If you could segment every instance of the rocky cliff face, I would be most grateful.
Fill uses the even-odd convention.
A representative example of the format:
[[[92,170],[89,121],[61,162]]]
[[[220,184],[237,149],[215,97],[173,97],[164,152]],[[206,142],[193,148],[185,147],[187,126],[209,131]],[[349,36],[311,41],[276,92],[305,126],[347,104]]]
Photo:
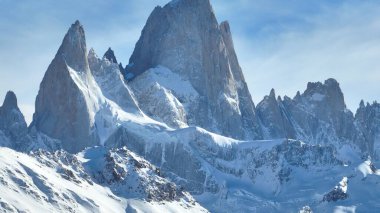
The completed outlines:
[[[337,81],[333,79],[329,79],[322,83],[318,82],[314,83],[308,83],[307,88],[303,94],[299,93],[292,99],[286,96],[283,101],[281,98],[276,99],[273,91],[258,104],[257,111],[261,121],[266,138],[293,138],[316,144],[332,144],[338,147],[341,147],[346,144],[354,146],[360,149],[363,153],[363,155],[367,155],[371,153],[373,149],[372,145],[373,141],[373,137],[364,137],[369,133],[365,133],[366,129],[360,128],[365,126],[361,121],[366,114],[363,106],[358,112],[356,118],[346,107],[344,100],[343,94]]]
[[[365,143],[366,149],[370,151],[370,154],[376,158],[379,158],[380,148],[380,104],[376,102],[372,104],[367,103],[366,106],[362,100],[360,105],[355,115],[355,124],[360,131],[362,135],[367,143]]]
[[[49,66],[41,83],[35,106],[36,110],[33,119],[32,125],[38,130],[54,138],[61,140],[64,148],[71,152],[76,152],[81,150],[88,146],[99,145],[99,140],[95,130],[94,119],[94,115],[92,112],[96,111],[97,106],[91,94],[84,93],[82,89],[87,88],[94,93],[98,93],[98,89],[93,85],[94,81],[89,69],[85,36],[83,28],[77,20],[71,27],[65,36],[61,45],[55,57]]]
[[[281,98],[276,99],[275,93],[274,89],[272,89],[269,96],[265,96],[263,101],[260,102],[257,106],[257,114],[262,124],[263,132],[265,138],[295,138],[295,131],[292,125],[291,120],[283,106]]]
[[[195,89],[199,95],[199,102],[191,107],[195,112],[188,112],[189,125],[196,125],[236,138],[257,138],[261,136],[256,120],[252,101],[234,51],[229,27],[227,21],[219,25],[216,19],[212,8],[208,0],[181,0],[172,2],[163,7],[156,7],[150,16],[143,30],[142,34],[130,59],[127,71],[137,76],[149,69],[159,66],[164,66],[181,76],[184,80],[188,80]]]

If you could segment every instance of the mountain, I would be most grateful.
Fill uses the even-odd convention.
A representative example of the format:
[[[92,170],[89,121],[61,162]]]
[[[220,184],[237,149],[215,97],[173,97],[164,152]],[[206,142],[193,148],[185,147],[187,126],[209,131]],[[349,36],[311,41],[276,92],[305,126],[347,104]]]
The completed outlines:
[[[14,147],[17,145],[14,143],[19,143],[22,137],[26,135],[28,130],[24,117],[19,108],[18,108],[16,95],[12,91],[8,91],[4,100],[3,104],[0,108],[0,137],[8,139],[2,140],[3,142],[2,146]]]
[[[368,143],[366,144],[366,148],[370,151],[370,155],[378,159],[380,156],[379,149],[380,142],[379,144],[380,134],[380,104],[376,102],[372,104],[367,103],[365,106],[364,101],[361,101],[360,105],[355,115],[355,125],[359,128],[362,135]]]
[[[18,106],[17,102],[17,98],[14,92],[10,91],[6,95],[6,96],[2,106],[0,108],[0,146],[4,147],[8,147],[18,151],[28,152],[33,151],[38,149],[42,149],[51,151],[53,150],[60,149],[61,147],[60,141],[51,138],[42,133],[38,132],[33,128],[29,131],[23,115]]]
[[[16,94],[8,92],[0,111],[0,189],[0,210],[4,212],[38,211],[63,212],[296,212],[371,212],[378,207],[379,157],[379,141],[380,107],[379,103],[366,104],[362,101],[355,115],[346,108],[343,93],[338,82],[332,78],[322,82],[308,83],[305,92],[298,92],[294,98],[276,96],[274,88],[255,108],[237,58],[228,22],[218,23],[209,0],[174,0],[162,7],[156,7],[148,19],[126,69],[122,69],[110,47],[100,59],[93,49],[88,50],[83,26],[77,21],[71,26],[42,80],[36,100],[36,109],[32,123],[28,128],[17,104]]]
[[[346,108],[343,95],[338,82],[334,79],[327,79],[324,83],[318,82],[312,83],[308,83],[307,88],[303,93],[299,93],[292,99],[286,96],[283,101],[281,98],[276,99],[272,89],[271,95],[265,97],[258,105],[257,110],[265,132],[265,138],[269,139],[278,138],[294,138],[314,144],[332,144],[339,149],[344,149],[348,146],[354,149],[360,149],[363,156],[371,155],[373,148],[369,145],[373,143],[373,138],[365,138],[363,134],[363,129],[358,125],[357,116],[354,116],[352,112]]]
[[[89,146],[98,145],[100,142],[98,136],[95,131],[95,116],[93,112],[98,110],[97,99],[98,88],[94,84],[94,80],[89,69],[85,36],[83,27],[77,20],[70,28],[65,36],[61,45],[53,60],[49,66],[41,83],[39,91],[36,99],[35,110],[32,125],[38,130],[54,138],[61,140],[63,148],[71,152],[77,152]],[[88,89],[92,93],[85,93],[83,89]]]
[[[199,126],[218,133],[240,139],[261,138],[261,134],[255,114],[254,106],[235,53],[228,23],[223,21],[219,26],[209,0],[181,0],[172,2],[162,7],[156,7],[149,17],[127,66],[127,71],[136,78],[130,81],[142,81],[139,75],[145,72],[149,75],[156,75],[157,72],[151,70],[160,66],[174,74],[173,78],[177,77],[191,85],[194,93],[191,101],[182,97],[182,91],[178,88],[169,88],[164,86],[165,82],[157,82],[160,86],[169,91],[174,97],[170,97],[184,106],[176,119],[190,126]],[[159,93],[157,90],[151,93]],[[166,72],[165,76],[170,76]],[[167,107],[163,105],[161,108]]]

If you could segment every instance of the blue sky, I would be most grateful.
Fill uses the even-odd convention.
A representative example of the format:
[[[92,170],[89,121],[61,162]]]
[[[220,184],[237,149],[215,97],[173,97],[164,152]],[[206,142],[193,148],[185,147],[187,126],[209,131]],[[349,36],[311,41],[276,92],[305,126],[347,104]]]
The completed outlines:
[[[380,99],[380,1],[373,0],[250,0],[211,0],[219,22],[229,20],[231,26],[237,53],[253,98],[256,105],[274,87],[277,95],[293,97],[298,90],[303,91],[308,81],[323,81],[328,78],[332,77],[338,80],[345,95],[347,105],[351,110],[355,111],[361,99],[371,102]],[[29,122],[34,110],[34,103],[43,75],[54,56],[69,26],[78,18],[84,26],[86,33],[88,47],[93,47],[100,57],[109,46],[113,48],[119,61],[126,65],[148,16],[156,5],[164,5],[169,0],[68,0],[64,1],[44,0],[0,0],[0,96],[4,97],[7,90],[14,90],[17,94],[20,107]]]

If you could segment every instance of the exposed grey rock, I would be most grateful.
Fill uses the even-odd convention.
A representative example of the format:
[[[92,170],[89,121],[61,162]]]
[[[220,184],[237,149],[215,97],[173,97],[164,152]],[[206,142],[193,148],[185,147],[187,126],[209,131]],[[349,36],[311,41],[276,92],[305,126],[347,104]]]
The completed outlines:
[[[28,132],[27,124],[22,113],[18,107],[16,95],[10,90],[6,95],[3,105],[0,108],[0,146],[8,147],[18,151],[27,152],[34,150],[40,149],[51,150],[55,150],[60,148],[60,141],[52,139],[43,134],[33,130]]]
[[[258,104],[256,110],[257,110],[257,114],[262,123],[264,138],[295,138],[295,132],[294,128],[291,123],[291,118],[289,118],[280,98],[276,100],[275,93],[274,89],[272,89],[269,96],[265,96],[263,100]]]
[[[373,155],[377,160],[380,156],[380,118],[380,104],[376,102],[371,104],[367,103],[365,106],[364,101],[361,101],[360,105],[355,115],[355,123],[360,132],[365,139],[364,147],[369,151],[369,154]]]
[[[342,181],[338,184],[340,185],[335,186],[333,190],[332,190],[326,194],[324,196],[322,201],[329,202],[335,202],[339,200],[344,200],[348,198],[349,197],[347,193],[347,187],[348,181],[347,177],[343,177]]]
[[[118,64],[116,63],[118,63],[115,55],[113,50],[110,47],[105,53],[103,57],[104,58],[111,62],[112,63]],[[120,71],[123,76],[125,75],[125,69],[124,69],[122,64],[121,61],[118,65]]]
[[[118,64],[112,60],[113,51],[110,48],[104,56],[103,59],[99,59],[94,50],[90,49],[88,56],[88,60],[91,72],[96,82],[100,88],[104,96],[108,99],[118,104],[124,111],[133,113],[138,114],[142,114],[140,110],[133,94],[129,86],[125,83],[121,72],[120,72]]]
[[[116,63],[116,64],[118,63],[113,50],[110,48],[108,48],[108,49],[105,53],[103,57],[107,59],[112,63]]]
[[[1,131],[7,136],[15,143],[17,142],[23,137],[27,134],[27,125],[25,121],[24,117],[19,108],[18,108],[16,95],[12,91],[8,91],[4,100],[3,104],[0,108],[0,131]]]
[[[182,0],[169,3],[163,7],[156,7],[150,16],[143,30],[140,38],[131,57],[127,71],[136,76],[151,68],[161,65],[168,68],[190,82],[200,96],[200,101],[194,113],[188,113],[189,119],[195,121],[189,125],[196,125],[236,138],[261,138],[261,133],[255,117],[254,107],[235,54],[228,24],[224,22],[219,26],[209,1],[205,0]]]
[[[80,79],[85,82],[91,91],[96,92],[96,88],[92,85],[94,81],[88,65],[86,44],[84,31],[82,25],[77,21],[71,27],[65,36],[61,45],[55,57],[49,66],[41,83],[35,106],[36,111],[33,117],[33,122],[31,126],[51,137],[58,139],[62,141],[63,148],[71,152],[76,152],[81,150],[88,146],[98,145],[99,141],[95,128],[94,121],[94,116],[91,112],[96,105],[91,100],[90,94],[84,94],[76,82],[76,79]]]
[[[335,79],[328,79],[323,83],[319,82],[313,83],[308,83],[307,88],[304,93],[297,92],[296,96],[292,99],[286,96],[283,100],[279,99],[275,99],[274,91],[272,91],[270,96],[266,96],[263,101],[258,104],[257,110],[264,128],[268,132],[265,137],[272,138],[279,138],[283,137],[299,139],[314,144],[333,144],[339,147],[344,144],[351,144],[358,147],[363,151],[368,151],[364,138],[354,123],[354,116],[346,107],[343,95],[338,83]]]

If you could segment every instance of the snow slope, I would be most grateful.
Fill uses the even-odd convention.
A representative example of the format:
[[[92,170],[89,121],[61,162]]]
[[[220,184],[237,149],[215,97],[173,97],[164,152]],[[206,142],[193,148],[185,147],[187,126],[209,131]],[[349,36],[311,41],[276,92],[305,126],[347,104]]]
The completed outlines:
[[[190,195],[177,189],[175,185],[162,178],[153,170],[151,165],[137,156],[129,153],[126,149],[111,153],[102,148],[96,148],[85,151],[77,155],[71,155],[61,151],[53,153],[48,153],[43,151],[35,152],[30,155],[19,153],[7,148],[0,148],[0,194],[0,212],[208,212],[197,204]],[[119,176],[107,173],[105,169],[101,172],[99,165],[109,166],[108,169],[114,169],[115,164],[121,166],[125,174]],[[178,193],[167,197],[162,197],[169,188],[159,188],[168,184],[174,189]],[[100,172],[109,175],[108,183],[101,182]],[[147,192],[151,193],[151,199],[145,198]],[[136,191],[135,193],[129,193],[128,189]],[[112,162],[114,161],[127,160],[123,162]],[[122,153],[126,154],[122,157],[118,156]],[[117,177],[126,179],[117,179]]]

